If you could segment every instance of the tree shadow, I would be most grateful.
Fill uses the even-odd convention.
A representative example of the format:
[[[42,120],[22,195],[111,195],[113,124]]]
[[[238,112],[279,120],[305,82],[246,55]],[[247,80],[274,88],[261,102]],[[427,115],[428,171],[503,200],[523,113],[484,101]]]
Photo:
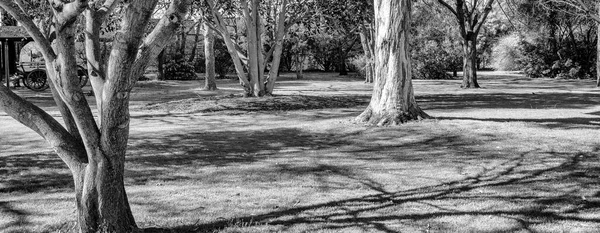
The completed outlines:
[[[491,122],[526,122],[537,123],[541,125],[550,129],[563,129],[586,128],[591,128],[593,129],[600,128],[600,117],[588,118],[575,117],[573,118],[551,118],[547,119],[541,118],[537,119],[507,118],[483,118],[461,117],[438,117],[435,119],[442,120],[469,120]]]
[[[531,153],[540,153],[532,151],[521,154],[495,166],[484,169],[480,172],[459,180],[444,182],[434,185],[393,192],[386,191],[380,183],[341,167],[329,165],[320,166],[313,169],[285,167],[286,172],[319,174],[331,174],[346,177],[364,184],[377,194],[284,209],[256,215],[220,220],[202,224],[172,228],[148,228],[143,232],[212,232],[221,230],[243,222],[247,226],[275,225],[282,226],[286,229],[298,224],[320,224],[322,229],[338,230],[350,227],[358,227],[364,229],[375,229],[385,232],[401,232],[388,226],[384,222],[430,220],[443,217],[480,216],[492,216],[516,221],[518,225],[502,231],[485,231],[492,232],[535,231],[530,228],[539,224],[564,221],[571,221],[583,223],[600,223],[600,217],[585,217],[576,214],[592,211],[597,211],[600,207],[600,194],[583,197],[563,186],[562,190],[557,190],[551,195],[543,194],[542,187],[551,188],[561,187],[555,183],[575,183],[580,187],[591,188],[599,186],[600,163],[596,154],[584,153],[569,153],[545,152],[547,158],[531,159]],[[459,206],[435,204],[443,201],[475,201],[476,202],[497,201],[517,203],[515,208],[477,208],[473,210],[466,210]],[[417,212],[404,209],[403,205],[411,203],[426,205],[434,210]],[[525,189],[504,193],[494,192],[494,189],[510,189],[520,185]],[[384,211],[385,215],[374,215],[373,211]],[[554,163],[556,158],[564,159],[559,163]],[[444,231],[443,226],[437,226],[437,230]],[[480,192],[476,190],[492,190],[485,192]],[[542,165],[532,169],[537,164]]]
[[[417,96],[418,104],[426,109],[446,109],[457,110],[474,108],[487,109],[521,108],[532,109],[552,109],[559,108],[580,109],[597,106],[597,101],[600,97],[600,94],[584,93],[564,93],[547,92],[543,93],[533,93],[529,94],[517,93],[489,93],[450,94],[428,95]]]
[[[28,218],[29,213],[25,211],[13,208],[9,202],[0,201],[0,216],[4,215],[5,216],[10,216],[8,217],[13,219],[12,220],[6,224],[0,225],[0,232],[18,232],[20,231],[14,230],[16,231],[11,231],[11,228],[16,227],[22,226],[30,224],[30,222]]]
[[[3,157],[0,161],[0,174],[3,178],[0,182],[0,193],[8,193],[13,192],[30,193],[42,191],[45,192],[55,192],[73,188],[73,184],[72,177],[67,167],[61,159],[55,154],[50,151],[45,153],[39,153],[12,155]]]

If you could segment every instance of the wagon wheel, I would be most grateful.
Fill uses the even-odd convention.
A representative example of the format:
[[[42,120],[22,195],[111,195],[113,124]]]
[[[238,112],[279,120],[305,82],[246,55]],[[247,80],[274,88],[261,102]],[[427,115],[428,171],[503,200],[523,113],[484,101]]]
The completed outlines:
[[[87,70],[81,66],[78,65],[77,68],[77,73],[80,83],[80,87],[82,87],[82,88],[87,84],[88,80],[89,79],[87,74]]]
[[[41,69],[36,69],[29,72],[24,81],[25,86],[34,91],[42,91],[48,88],[47,82],[47,78],[45,70]]]

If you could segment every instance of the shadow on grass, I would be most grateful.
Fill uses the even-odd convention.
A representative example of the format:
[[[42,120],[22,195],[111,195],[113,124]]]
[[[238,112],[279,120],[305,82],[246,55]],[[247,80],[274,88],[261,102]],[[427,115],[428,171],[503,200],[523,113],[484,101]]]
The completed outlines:
[[[358,95],[315,96],[307,95],[283,95],[271,97],[253,98],[245,98],[230,95],[226,96],[197,98],[186,99],[166,102],[149,104],[135,108],[135,110],[157,110],[190,113],[232,112],[236,114],[240,112],[279,111],[305,110],[335,108],[346,108],[367,105],[371,97]]]
[[[0,176],[3,177],[0,181],[0,193],[21,192],[27,193],[40,192],[53,192],[73,188],[73,180],[67,167],[58,156],[51,152],[47,153],[40,153],[13,155],[4,157],[0,161]]]
[[[481,118],[459,117],[439,117],[435,119],[442,120],[473,120],[477,121],[498,122],[526,122],[537,123],[542,125],[548,128],[555,129],[585,128],[600,128],[600,117],[590,118],[561,118],[539,119],[531,119],[509,118]]]
[[[24,225],[30,224],[29,220],[27,219],[28,213],[24,211],[13,208],[10,203],[2,201],[0,201],[0,216],[8,216],[13,219],[13,220],[8,223],[9,224],[0,225],[0,232],[4,232],[13,227],[16,227]]]
[[[549,109],[556,108],[579,109],[596,106],[600,97],[600,94],[584,93],[549,93],[544,93],[519,94],[509,93],[495,93],[491,94],[483,93],[459,94],[449,94],[429,95],[417,96],[417,103],[426,109],[450,109],[454,110],[467,109],[496,109],[513,108],[536,109]]]
[[[563,161],[556,164],[541,160],[531,160],[530,152],[526,152],[495,166],[460,180],[445,182],[440,184],[395,192],[385,191],[379,183],[356,174],[347,169],[331,166],[324,166],[318,168],[362,183],[379,194],[284,209],[262,214],[210,222],[203,224],[165,229],[157,228],[148,228],[143,232],[213,232],[240,225],[245,227],[275,225],[284,227],[284,231],[295,225],[312,224],[321,224],[320,229],[338,230],[353,227],[364,229],[376,229],[383,232],[400,232],[387,226],[384,222],[395,221],[405,221],[430,220],[443,217],[478,216],[492,216],[516,221],[518,225],[496,231],[490,230],[485,232],[507,232],[522,231],[535,232],[531,227],[538,224],[568,221],[600,224],[600,217],[582,217],[574,214],[590,211],[597,211],[600,207],[600,196],[598,192],[592,196],[584,197],[578,195],[563,186],[563,190],[557,190],[560,195],[547,195],[541,194],[545,185],[549,190],[561,186],[556,183],[568,182],[575,183],[582,188],[598,187],[600,174],[600,162],[597,154],[578,153],[570,154],[546,152],[552,158],[561,157]],[[435,205],[437,201],[473,201],[474,202],[499,201],[517,204],[515,208],[485,208],[470,210],[450,205]],[[519,191],[504,194],[495,192],[478,193],[475,189],[509,189],[516,186],[534,186],[540,188],[539,194]],[[435,211],[416,212],[403,210],[401,206],[408,203],[418,203],[432,207]],[[299,175],[308,172],[313,173],[318,170],[297,169]],[[545,164],[543,168],[530,169],[533,164]],[[372,211],[385,211],[386,215],[375,215]],[[434,226],[431,230],[444,230],[442,226]]]

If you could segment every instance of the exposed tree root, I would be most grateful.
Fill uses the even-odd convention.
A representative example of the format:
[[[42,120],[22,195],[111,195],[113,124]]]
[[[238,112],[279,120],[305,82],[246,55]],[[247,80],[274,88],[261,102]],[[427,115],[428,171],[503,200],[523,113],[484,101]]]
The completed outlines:
[[[385,110],[380,113],[374,112],[370,106],[366,110],[355,119],[356,122],[376,126],[393,126],[398,125],[412,121],[417,121],[430,118],[431,117],[417,107],[415,108],[411,108],[411,110],[407,112],[395,110]]]

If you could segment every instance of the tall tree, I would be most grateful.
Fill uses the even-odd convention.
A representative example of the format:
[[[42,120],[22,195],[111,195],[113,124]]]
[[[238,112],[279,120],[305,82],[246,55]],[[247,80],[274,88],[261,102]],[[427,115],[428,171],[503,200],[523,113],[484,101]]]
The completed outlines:
[[[0,6],[15,18],[28,32],[34,38],[44,57],[53,97],[64,120],[64,126],[42,109],[12,92],[6,87],[0,84],[0,107],[10,116],[36,132],[44,138],[68,167],[74,180],[79,232],[131,232],[137,227],[132,214],[125,191],[123,178],[125,156],[129,134],[129,94],[138,78],[143,72],[149,60],[157,56],[179,27],[187,8],[185,0],[172,0],[169,8],[154,29],[144,37],[148,23],[159,0],[142,0],[120,1],[113,0],[95,1],[78,0],[74,1],[49,0],[54,17],[53,24],[57,38],[51,43],[36,25],[26,10],[28,6],[21,0],[0,0]],[[85,18],[86,52],[90,78],[95,95],[98,112],[97,122],[78,82],[76,65],[75,38],[77,19],[83,12]],[[120,27],[115,35],[108,63],[104,65],[100,56],[100,26],[119,3],[121,18]]]
[[[409,48],[409,44],[411,17],[411,0],[375,0],[374,8],[375,20],[375,41],[374,74],[375,80],[373,93],[371,101],[367,108],[362,114],[357,117],[357,121],[379,126],[388,125],[395,125],[412,120],[424,119],[429,117],[426,113],[421,110],[417,104],[414,95],[411,74],[411,61]]]
[[[477,81],[477,37],[491,10],[494,0],[482,0],[454,0],[454,7],[448,2],[444,0],[436,0],[456,17],[460,31],[460,35],[463,40],[462,44],[463,50],[463,79],[461,87],[464,88],[478,88],[480,87]]]
[[[204,22],[204,43],[205,65],[205,85],[203,89],[212,91],[217,89],[216,83],[215,60],[215,55],[214,44],[215,38],[214,31],[210,28],[206,22]]]

